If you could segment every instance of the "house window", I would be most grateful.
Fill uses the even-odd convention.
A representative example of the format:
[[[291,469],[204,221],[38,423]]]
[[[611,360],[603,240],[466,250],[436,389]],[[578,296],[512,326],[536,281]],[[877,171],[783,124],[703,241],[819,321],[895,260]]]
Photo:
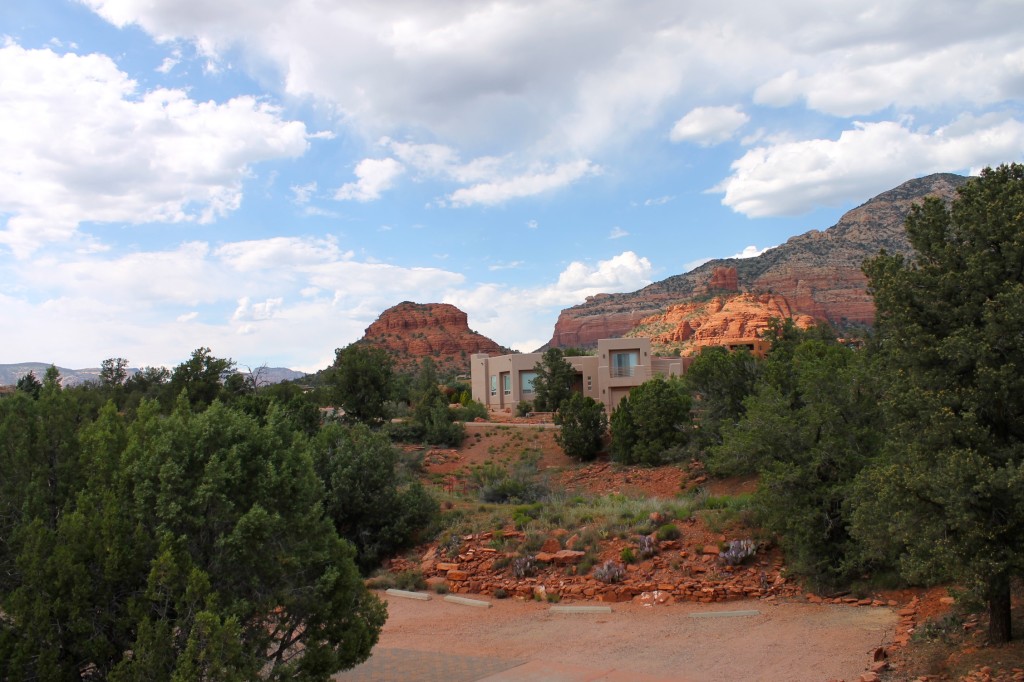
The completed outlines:
[[[503,389],[504,395],[511,395],[511,376],[507,373],[502,376]]]
[[[490,396],[496,396],[497,392],[497,375],[490,375]]]
[[[635,367],[639,364],[639,350],[616,352],[611,353],[610,373],[612,377],[632,377],[635,371]]]
[[[533,383],[538,373],[531,371],[520,372],[520,392],[523,394],[531,394],[534,392]]]

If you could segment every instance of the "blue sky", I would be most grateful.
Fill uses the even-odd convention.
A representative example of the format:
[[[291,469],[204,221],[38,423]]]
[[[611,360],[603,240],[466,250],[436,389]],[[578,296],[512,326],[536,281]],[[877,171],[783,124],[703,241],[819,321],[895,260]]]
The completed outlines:
[[[558,311],[598,292],[631,291],[712,258],[753,255],[805,231],[831,226],[844,211],[905,180],[934,172],[976,172],[983,166],[1024,159],[1024,4],[1016,0],[945,0],[722,2],[526,0],[500,3],[475,0],[350,2],[334,0],[9,0],[0,5],[0,304],[5,320],[0,362],[40,361],[81,368],[120,355],[136,366],[179,363],[201,345],[244,366],[272,365],[312,371],[330,364],[335,349],[356,340],[381,311],[404,300],[453,303],[466,311],[472,328],[507,346],[530,351],[549,339]]]

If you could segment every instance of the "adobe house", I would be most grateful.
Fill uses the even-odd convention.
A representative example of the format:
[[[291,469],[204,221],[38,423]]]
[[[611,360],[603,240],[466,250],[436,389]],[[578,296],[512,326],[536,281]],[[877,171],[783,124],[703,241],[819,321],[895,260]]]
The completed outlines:
[[[633,387],[638,386],[656,375],[670,376],[683,374],[683,359],[652,357],[650,340],[645,338],[599,339],[595,355],[565,357],[576,371],[575,390],[604,404],[606,411],[611,412]],[[536,376],[535,367],[542,359],[542,353],[513,354],[491,357],[484,353],[471,355],[471,379],[472,397],[492,410],[514,409],[520,401],[534,400],[533,381]]]

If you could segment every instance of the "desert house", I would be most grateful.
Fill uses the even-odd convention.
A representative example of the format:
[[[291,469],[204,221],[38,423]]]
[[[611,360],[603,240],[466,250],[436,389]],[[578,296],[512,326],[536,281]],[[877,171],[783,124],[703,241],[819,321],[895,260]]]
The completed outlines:
[[[651,354],[651,340],[644,338],[599,339],[595,355],[565,357],[577,372],[573,389],[603,404],[609,414],[631,390],[656,375],[669,376],[681,375],[684,370],[684,359],[677,357],[656,357]],[[471,375],[472,397],[492,410],[514,410],[518,402],[534,400],[533,381],[536,376],[535,366],[542,360],[542,353],[533,353],[490,356],[485,353],[474,354],[471,358]]]

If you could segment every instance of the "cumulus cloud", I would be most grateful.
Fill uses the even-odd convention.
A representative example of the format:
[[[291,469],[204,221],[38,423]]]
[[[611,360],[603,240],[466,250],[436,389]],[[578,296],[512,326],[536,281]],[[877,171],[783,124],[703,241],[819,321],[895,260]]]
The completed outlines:
[[[702,146],[711,146],[722,143],[732,138],[740,128],[744,126],[751,118],[736,106],[729,107],[719,106],[717,107],[697,107],[675,122],[669,136],[672,142],[694,142]]]
[[[979,168],[1021,158],[1024,147],[1024,122],[1005,115],[988,115],[983,117],[965,116],[945,127],[932,131],[912,129],[910,120],[858,123],[835,139],[818,139],[779,143],[751,149],[732,164],[732,174],[712,190],[724,193],[722,203],[740,213],[753,217],[801,214],[819,205],[835,205],[851,197],[867,197],[890,188],[909,178],[930,173]]]
[[[398,161],[392,158],[376,159],[367,158],[359,162],[355,168],[356,181],[342,185],[335,194],[335,198],[339,200],[353,200],[361,202],[366,202],[379,199],[382,192],[392,188],[396,179],[405,171],[405,167]]]
[[[244,95],[222,103],[194,101],[183,90],[159,89],[140,92],[136,84],[105,55],[58,54],[48,49],[27,50],[11,42],[0,49],[0,70],[4,75],[4,87],[0,89],[0,145],[6,150],[0,157],[0,212],[8,215],[0,240],[19,257],[26,257],[45,242],[69,239],[83,221],[132,223],[197,221],[206,223],[235,210],[241,202],[244,180],[259,161],[301,156],[309,146],[304,123],[284,120],[276,107]]]
[[[732,255],[730,258],[737,259],[744,259],[756,257],[762,254],[773,247],[767,247],[759,249],[756,245],[748,245],[740,252]]]

